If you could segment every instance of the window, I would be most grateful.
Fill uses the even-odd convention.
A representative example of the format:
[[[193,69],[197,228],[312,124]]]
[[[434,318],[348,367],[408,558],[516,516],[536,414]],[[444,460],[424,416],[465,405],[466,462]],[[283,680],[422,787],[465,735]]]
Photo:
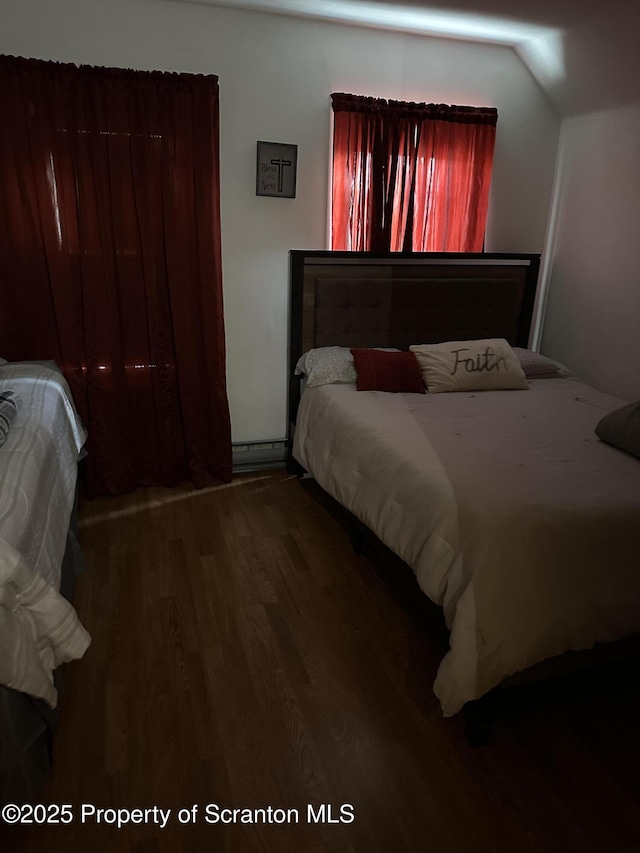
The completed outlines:
[[[482,251],[484,239],[497,119],[497,110],[493,109],[392,101],[345,94],[333,94],[332,99],[334,116],[331,248],[337,250],[372,251]]]

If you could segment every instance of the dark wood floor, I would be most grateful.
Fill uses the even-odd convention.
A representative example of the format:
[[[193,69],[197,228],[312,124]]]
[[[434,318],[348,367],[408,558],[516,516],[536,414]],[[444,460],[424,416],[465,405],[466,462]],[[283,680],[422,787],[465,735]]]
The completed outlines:
[[[430,688],[441,652],[411,600],[364,558],[354,555],[344,529],[325,507],[315,484],[264,471],[237,478],[232,485],[202,492],[142,490],[128,497],[86,503],[81,513],[81,540],[90,569],[77,585],[76,606],[94,641],[85,658],[67,667],[61,724],[55,743],[55,768],[41,799],[46,803],[73,804],[75,817],[70,825],[35,829],[15,838],[8,849],[76,853],[149,853],[216,850],[315,853],[322,851],[463,851],[469,853],[544,851],[640,851],[640,696],[636,673],[629,688],[607,697],[580,698],[518,711],[499,723],[489,748],[471,750],[457,720],[444,720]],[[298,810],[298,824],[207,825],[204,817],[207,803],[229,808]],[[167,827],[129,824],[121,829],[79,818],[82,803],[105,809],[172,809]],[[308,823],[307,805],[331,804],[331,818],[339,818],[342,804],[353,806],[353,823]],[[199,806],[196,823],[180,825],[177,812]]]

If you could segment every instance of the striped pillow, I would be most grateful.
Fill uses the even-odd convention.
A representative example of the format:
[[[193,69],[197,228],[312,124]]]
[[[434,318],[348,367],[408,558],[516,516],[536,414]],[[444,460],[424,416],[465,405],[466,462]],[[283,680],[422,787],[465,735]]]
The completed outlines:
[[[4,444],[11,425],[21,405],[21,399],[12,391],[0,391],[0,446]]]

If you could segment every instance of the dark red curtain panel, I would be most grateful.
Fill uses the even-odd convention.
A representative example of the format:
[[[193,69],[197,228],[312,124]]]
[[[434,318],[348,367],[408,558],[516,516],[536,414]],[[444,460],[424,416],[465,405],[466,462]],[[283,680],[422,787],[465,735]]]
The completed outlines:
[[[230,423],[226,391],[219,206],[218,82],[216,77],[84,67],[0,56],[0,240],[0,287],[3,292],[0,351],[8,359],[54,358],[62,366],[89,432],[87,469],[90,492],[121,493],[142,485],[173,485],[190,479],[197,487],[231,479]]]
[[[331,96],[334,115],[332,210],[332,249],[337,250],[372,251],[482,251],[484,239],[497,119],[496,109],[402,102],[336,93]]]

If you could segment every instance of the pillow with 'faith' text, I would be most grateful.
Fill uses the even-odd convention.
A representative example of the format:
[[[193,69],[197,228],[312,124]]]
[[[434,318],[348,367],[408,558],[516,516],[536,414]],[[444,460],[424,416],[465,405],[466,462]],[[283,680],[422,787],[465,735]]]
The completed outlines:
[[[525,390],[529,388],[525,374],[513,349],[505,339],[482,339],[484,340],[457,341],[428,345],[414,345],[409,348],[415,354],[421,368],[424,381],[430,393],[481,390]]]

